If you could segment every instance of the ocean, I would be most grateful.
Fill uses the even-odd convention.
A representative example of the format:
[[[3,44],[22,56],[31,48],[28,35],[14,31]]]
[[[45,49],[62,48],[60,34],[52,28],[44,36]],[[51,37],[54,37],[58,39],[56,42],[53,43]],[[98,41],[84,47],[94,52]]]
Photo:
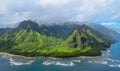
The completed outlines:
[[[101,51],[103,52],[102,56],[100,56],[93,58],[69,58],[59,59],[55,59],[43,57],[36,58],[32,59],[26,58],[19,56],[9,56],[2,54],[0,54],[0,71],[120,71],[120,42],[117,43],[113,44],[112,44],[110,48],[106,51]]]

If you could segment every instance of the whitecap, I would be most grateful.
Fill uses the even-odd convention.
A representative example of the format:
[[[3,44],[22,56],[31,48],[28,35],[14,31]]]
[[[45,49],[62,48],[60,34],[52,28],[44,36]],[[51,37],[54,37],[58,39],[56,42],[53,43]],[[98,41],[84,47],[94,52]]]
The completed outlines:
[[[73,60],[71,61],[80,63],[82,61],[80,60]]]
[[[107,61],[103,61],[102,64],[108,64],[108,62]]]
[[[105,59],[112,62],[115,62],[115,60],[108,58]]]
[[[93,63],[93,61],[88,60],[89,63]]]
[[[111,67],[116,67],[116,65],[108,65]]]
[[[116,63],[120,63],[120,60],[113,59],[109,58],[106,58],[106,60]]]
[[[95,63],[104,64],[108,64],[108,62],[103,60],[101,61],[95,61]]]
[[[43,65],[50,65],[55,63],[55,61],[48,61],[50,60],[43,62]]]
[[[55,65],[66,66],[74,66],[74,63],[72,61],[68,63],[65,63],[57,61],[55,64]]]
[[[89,63],[95,63],[102,64],[106,65],[110,67],[119,67],[120,69],[120,60],[117,60],[109,58],[105,58],[101,60],[91,60],[93,61],[88,60]]]
[[[111,64],[108,66],[113,67],[120,67],[120,65],[118,64]]]
[[[10,60],[10,64],[13,65],[26,65],[30,64],[34,62],[34,60],[26,62],[22,63],[24,62],[18,62],[12,59],[12,58],[8,59]]]
[[[108,50],[106,51],[109,53],[112,51]]]
[[[108,62],[104,60],[102,60],[92,61],[88,60],[89,63],[93,63],[104,64],[104,65],[108,64]]]

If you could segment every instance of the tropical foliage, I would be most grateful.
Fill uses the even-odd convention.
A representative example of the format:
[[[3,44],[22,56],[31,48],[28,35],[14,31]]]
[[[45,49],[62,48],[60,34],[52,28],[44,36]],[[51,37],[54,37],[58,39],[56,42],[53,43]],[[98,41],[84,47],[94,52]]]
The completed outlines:
[[[54,26],[40,26],[36,23],[29,20],[30,21],[25,21],[20,24],[17,28],[11,29],[10,29],[3,34],[0,38],[0,51],[17,54],[19,55],[30,56],[44,56],[61,57],[73,57],[82,55],[87,56],[94,56],[101,55],[101,50],[104,49],[105,49],[110,46],[110,43],[105,39],[98,33],[94,31],[90,28],[85,25],[80,26],[82,27],[78,27],[74,28],[74,29],[69,26],[69,29],[68,27],[64,28],[59,25],[56,27],[60,27],[58,29],[53,27]]]

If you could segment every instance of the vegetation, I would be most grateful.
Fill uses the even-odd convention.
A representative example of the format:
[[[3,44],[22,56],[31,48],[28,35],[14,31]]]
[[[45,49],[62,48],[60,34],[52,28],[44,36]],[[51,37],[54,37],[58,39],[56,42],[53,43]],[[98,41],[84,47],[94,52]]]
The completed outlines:
[[[3,34],[0,38],[0,51],[17,54],[19,55],[30,56],[43,56],[60,57],[68,57],[83,56],[81,55],[88,56],[94,56],[101,55],[101,50],[104,49],[108,49],[106,48],[110,46],[110,43],[100,35],[88,27],[84,25],[78,28],[74,29],[69,27],[69,29],[73,29],[68,32],[70,33],[66,32],[66,33],[67,34],[63,35],[65,33],[64,30],[59,27],[59,30],[55,29],[53,29],[54,27],[51,28],[51,26],[49,27],[43,26],[39,27],[39,25],[34,22],[30,21],[23,21],[17,28],[11,29],[10,29]],[[63,36],[58,36],[61,35]],[[69,30],[65,30],[67,31]]]

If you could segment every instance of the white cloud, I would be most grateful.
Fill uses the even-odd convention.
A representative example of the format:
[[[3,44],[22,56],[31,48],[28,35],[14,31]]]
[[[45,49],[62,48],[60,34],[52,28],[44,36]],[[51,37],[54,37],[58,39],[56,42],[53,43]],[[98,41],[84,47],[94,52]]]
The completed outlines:
[[[2,14],[6,12],[7,10],[7,9],[6,5],[2,4],[0,4],[0,14]]]
[[[98,1],[103,3],[107,1],[105,0],[98,0]]]
[[[105,22],[107,23],[102,23],[102,25],[106,27],[114,30],[119,33],[120,33],[120,23],[114,22]]]
[[[117,13],[115,14],[109,18],[113,19],[119,19],[120,17],[120,13]]]
[[[92,21],[97,20],[99,21],[104,20],[108,20],[119,19],[120,17],[120,13],[119,15],[120,9],[119,10],[120,4],[120,2],[117,0],[0,0],[1,1],[0,4],[0,26],[4,24],[15,23],[21,21],[25,19],[31,19],[39,21],[47,21],[51,22],[66,21],[72,20],[73,21]],[[108,24],[110,24],[109,22]]]
[[[108,22],[106,23],[102,23],[102,25],[109,26],[115,25],[119,23],[113,22]]]
[[[105,22],[107,23],[102,23],[103,26],[115,29],[120,29],[120,23],[114,22]]]
[[[59,6],[60,5],[61,6],[69,3],[73,0],[38,0],[38,3],[43,6]]]

